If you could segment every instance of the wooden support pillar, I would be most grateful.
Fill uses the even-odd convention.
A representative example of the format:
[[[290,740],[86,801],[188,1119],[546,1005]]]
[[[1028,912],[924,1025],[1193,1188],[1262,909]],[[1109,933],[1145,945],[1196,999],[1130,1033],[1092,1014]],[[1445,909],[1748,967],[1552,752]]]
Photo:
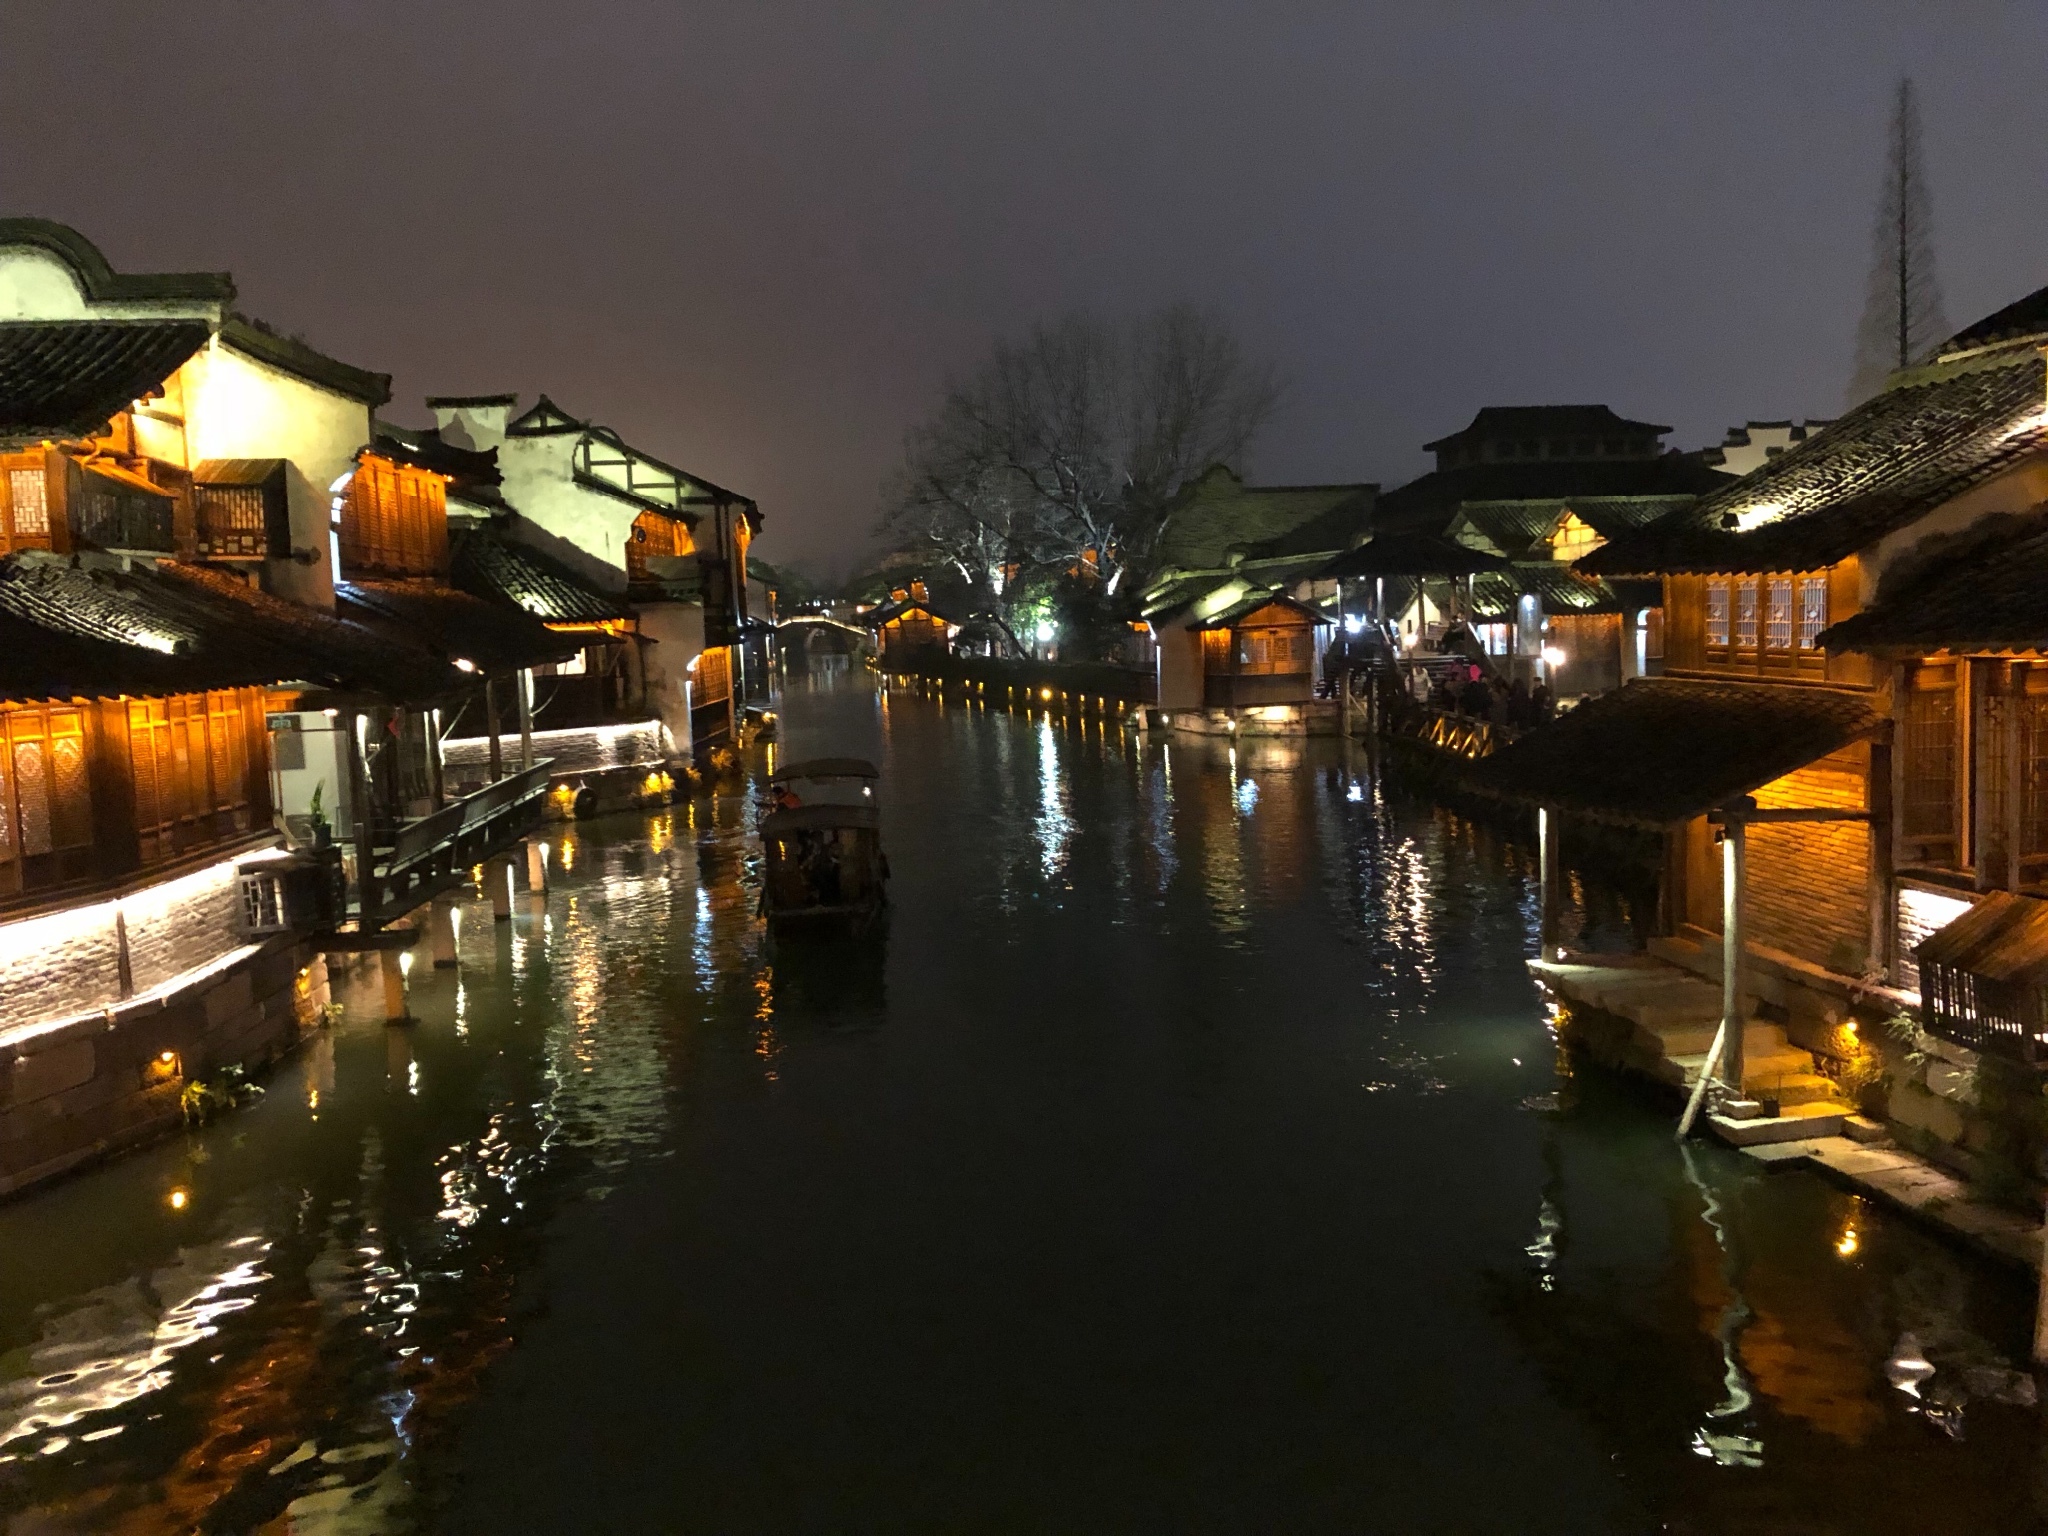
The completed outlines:
[[[348,768],[350,816],[356,861],[359,912],[366,919],[381,900],[375,873],[375,852],[368,766],[363,749],[366,715],[352,711],[344,719],[344,756]]]
[[[485,863],[485,886],[491,902],[494,921],[501,922],[510,921],[512,914],[512,890],[511,886],[512,862],[505,854],[491,856]]]
[[[491,781],[495,782],[503,777],[500,718],[494,682],[487,677],[484,683],[484,697],[488,746],[488,767]]]
[[[425,712],[428,766],[433,801],[436,811],[446,806],[446,792],[442,716],[441,710],[437,707]]]
[[[2003,807],[2004,889],[2016,893],[2021,890],[2024,843],[2025,763],[2024,751],[2025,670],[2022,664],[2006,662],[2002,668],[2003,674],[1999,716],[2001,729]]]
[[[521,669],[515,677],[518,699],[517,717],[520,736],[520,757],[522,770],[532,769],[534,762],[531,707],[532,691],[532,673],[530,669]]]
[[[1888,981],[1894,981],[1895,904],[1893,855],[1895,843],[1893,787],[1893,744],[1887,735],[1871,743],[1867,790],[1870,815],[1867,896],[1869,911],[1868,963]]]
[[[2048,1366],[2048,1223],[2043,1223],[2043,1247],[2038,1284],[2036,1318],[2033,1349],[2033,1360],[2037,1366]]]
[[[1746,1018],[1743,1011],[1742,988],[1744,965],[1743,895],[1746,866],[1746,824],[1739,814],[1730,814],[1724,826],[1723,859],[1723,888],[1722,1025],[1724,1041],[1721,1057],[1721,1076],[1738,1097],[1742,1096]]]
[[[433,901],[428,908],[428,923],[433,965],[437,968],[451,968],[457,966],[457,927],[459,920],[459,910],[454,900],[443,897]]]
[[[1558,957],[1562,906],[1562,878],[1560,820],[1556,811],[1546,806],[1539,808],[1539,879],[1540,887],[1539,944],[1540,958],[1550,960]]]
[[[385,1021],[389,1024],[411,1023],[406,990],[405,968],[403,962],[405,952],[393,949],[385,949],[378,952],[383,991]]]

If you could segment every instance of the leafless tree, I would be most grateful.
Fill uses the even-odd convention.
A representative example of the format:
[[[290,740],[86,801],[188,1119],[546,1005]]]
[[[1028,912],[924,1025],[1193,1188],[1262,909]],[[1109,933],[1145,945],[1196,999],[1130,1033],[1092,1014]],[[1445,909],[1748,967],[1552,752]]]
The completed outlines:
[[[1149,572],[1182,487],[1214,462],[1240,463],[1278,402],[1272,369],[1249,361],[1229,326],[1216,313],[1181,303],[1121,324],[1078,313],[1035,327],[1021,342],[999,342],[976,372],[950,386],[936,416],[910,435],[908,498],[899,485],[884,520],[886,533],[919,531],[944,544],[973,528],[990,530],[1014,563],[1069,565],[1092,552],[1111,594]]]
[[[1041,563],[1048,550],[1042,507],[1029,485],[989,450],[976,423],[950,395],[937,417],[907,433],[903,461],[885,485],[878,532],[892,548],[922,555],[957,574],[977,605],[999,613],[1007,608],[1012,575]]]
[[[1912,80],[1903,77],[1898,83],[1889,134],[1888,160],[1873,231],[1873,263],[1848,401],[1851,407],[1879,392],[1891,372],[1923,360],[1949,335],[1935,268],[1931,205],[1922,159],[1920,119]]]

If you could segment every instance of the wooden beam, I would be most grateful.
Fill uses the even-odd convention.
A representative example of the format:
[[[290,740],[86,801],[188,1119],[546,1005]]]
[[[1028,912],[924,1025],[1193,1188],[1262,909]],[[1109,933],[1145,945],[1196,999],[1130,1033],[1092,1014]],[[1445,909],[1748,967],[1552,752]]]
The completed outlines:
[[[1725,825],[1809,822],[1849,822],[1866,823],[1872,820],[1871,811],[1836,808],[1778,808],[1774,807],[1739,811],[1721,810],[1710,814],[1710,820],[1716,820]]]

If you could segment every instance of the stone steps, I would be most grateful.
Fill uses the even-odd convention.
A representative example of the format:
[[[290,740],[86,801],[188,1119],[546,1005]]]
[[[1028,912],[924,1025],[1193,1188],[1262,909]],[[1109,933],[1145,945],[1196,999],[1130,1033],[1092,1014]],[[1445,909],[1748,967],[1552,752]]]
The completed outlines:
[[[1531,973],[1571,1001],[1596,1011],[1582,1020],[1580,1038],[1597,1058],[1687,1091],[1695,1085],[1720,1024],[1722,1001],[1719,987],[1652,954],[1531,962]],[[1743,1089],[1746,1095],[1775,1097],[1784,1114],[1743,1135],[1747,1144],[1799,1135],[1835,1134],[1837,1130],[1802,1129],[1800,1122],[1829,1114],[1847,1116],[1851,1107],[1838,1102],[1836,1084],[1817,1070],[1812,1054],[1790,1043],[1781,1025],[1752,1017],[1744,1027]],[[1699,948],[1674,939],[1669,947]]]
[[[1727,1144],[1743,1147],[1840,1135],[1851,1110],[1841,1104],[1809,1103],[1787,1107],[1781,1116],[1740,1119],[1714,1114],[1705,1117],[1713,1133]]]

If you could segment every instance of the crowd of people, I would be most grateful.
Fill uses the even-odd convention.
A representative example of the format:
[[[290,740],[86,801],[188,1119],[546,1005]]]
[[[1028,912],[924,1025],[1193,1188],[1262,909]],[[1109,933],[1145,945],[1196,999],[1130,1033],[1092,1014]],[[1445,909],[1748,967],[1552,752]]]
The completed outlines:
[[[1418,701],[1445,712],[1483,720],[1511,730],[1523,730],[1542,723],[1555,715],[1555,698],[1546,680],[1539,679],[1531,686],[1519,676],[1511,682],[1497,675],[1489,677],[1477,663],[1466,663],[1456,670],[1432,674],[1418,667],[1411,678]]]

